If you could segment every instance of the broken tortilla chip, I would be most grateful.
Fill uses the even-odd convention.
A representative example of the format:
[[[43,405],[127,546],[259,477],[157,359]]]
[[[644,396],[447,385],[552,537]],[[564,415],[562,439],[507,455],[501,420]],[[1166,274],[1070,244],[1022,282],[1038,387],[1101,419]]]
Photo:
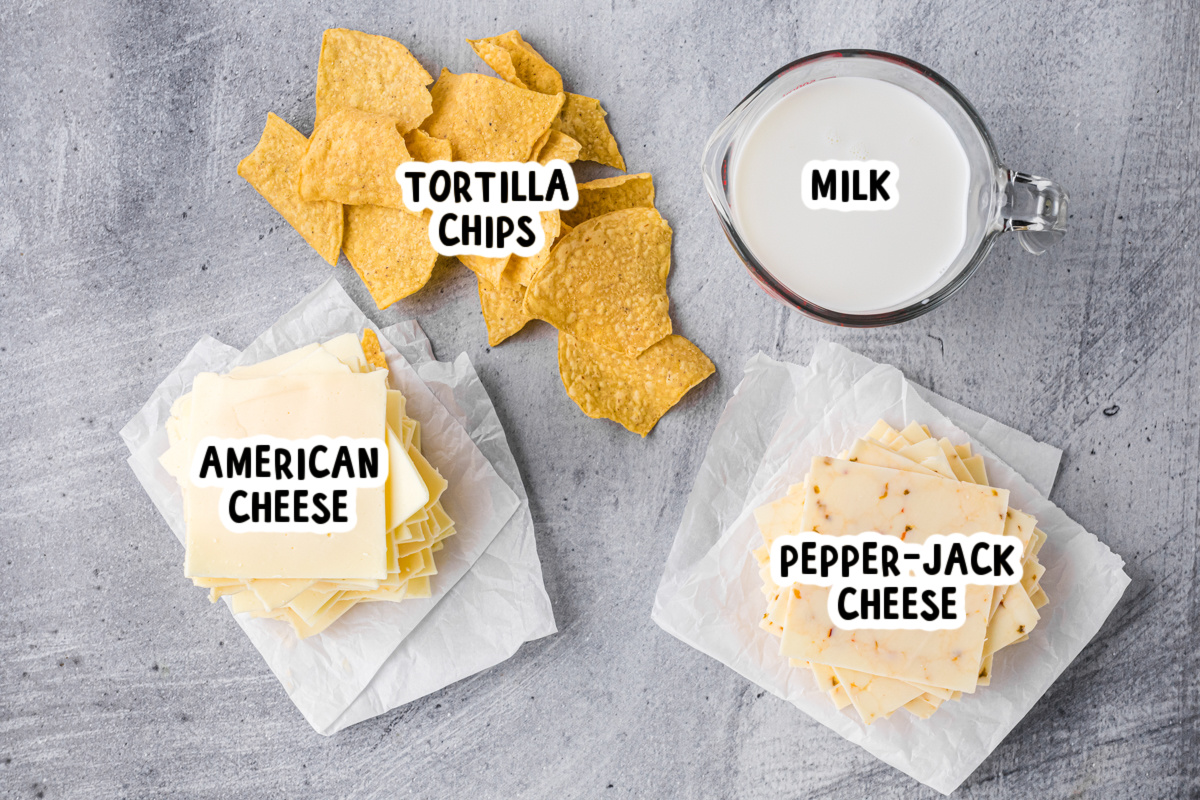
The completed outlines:
[[[339,108],[326,117],[316,128],[300,165],[299,195],[306,200],[332,200],[349,205],[372,205],[404,209],[402,189],[395,176],[397,167],[412,160],[393,117],[370,113],[353,108]]]
[[[420,127],[430,135],[450,141],[456,161],[527,161],[530,157],[533,146],[550,127],[564,102],[563,94],[548,95],[519,88],[496,78],[471,73],[459,75],[444,70],[432,88],[433,112]]]
[[[429,136],[424,130],[415,129],[404,135],[405,146],[410,156],[416,161],[428,163],[436,161],[452,161],[452,147],[448,141]]]
[[[578,141],[581,145],[580,160],[597,162],[624,171],[626,166],[615,139],[605,121],[606,113],[596,99],[566,92],[562,108],[552,125],[554,129]]]
[[[715,366],[701,350],[682,336],[669,334],[633,359],[559,332],[559,365],[561,378],[568,394],[588,417],[612,419],[633,432],[645,437],[661,417],[693,387],[715,372]]]
[[[579,201],[574,208],[561,212],[563,220],[572,225],[578,225],[589,219],[622,209],[639,207],[654,208],[655,193],[652,178],[649,173],[640,173],[596,180],[578,184]]]
[[[523,310],[523,301],[526,290],[523,286],[503,276],[495,285],[481,278],[477,278],[480,303],[488,333],[488,346],[496,346],[523,328],[532,318]]]
[[[379,308],[383,309],[422,288],[430,277],[438,255],[429,241],[428,228],[431,211],[418,215],[402,210],[376,206],[346,206],[345,235],[342,247],[351,264],[363,280]]]
[[[578,160],[581,149],[580,143],[565,134],[555,130],[549,130],[545,141],[537,151],[536,161],[544,165],[555,159],[560,159],[568,163]]]
[[[523,39],[516,29],[503,34],[480,40],[467,40],[482,60],[505,80],[519,87],[546,94],[554,94],[564,91],[561,75],[538,52]]]
[[[386,357],[382,350],[378,337],[373,329],[368,328],[364,330],[361,339],[361,343],[367,362],[376,369],[388,369]]]
[[[456,256],[461,263],[486,282],[494,285],[499,281],[501,276],[507,269],[513,256],[511,254],[500,257],[487,257],[470,254],[460,254]]]
[[[389,38],[346,29],[329,29],[324,32],[318,66],[316,96],[316,125],[338,108],[350,107],[395,118],[399,132],[405,133],[417,127],[432,112],[432,98],[427,87],[434,79],[402,44]]]
[[[559,210],[541,211],[540,217],[545,239],[545,243],[541,251],[531,256],[520,256],[514,255],[504,273],[509,278],[522,286],[527,286],[533,277],[548,261],[552,250],[560,237],[561,219]]]
[[[331,201],[304,201],[298,191],[300,164],[308,145],[307,139],[275,114],[269,114],[260,140],[253,151],[238,164],[237,172],[284,217],[287,222],[331,265],[336,264],[343,234],[343,217],[341,204]]]
[[[633,358],[672,331],[666,283],[670,267],[671,228],[655,209],[636,208],[617,211],[587,221],[576,227],[553,248],[549,261],[531,280],[525,300],[525,311],[572,335]]]
[[[535,161],[550,138],[552,131],[548,128],[534,143],[531,148],[527,161]]]

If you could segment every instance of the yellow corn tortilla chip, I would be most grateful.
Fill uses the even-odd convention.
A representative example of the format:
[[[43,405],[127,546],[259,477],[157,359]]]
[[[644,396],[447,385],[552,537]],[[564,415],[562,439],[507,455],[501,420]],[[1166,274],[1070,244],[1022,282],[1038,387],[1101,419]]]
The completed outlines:
[[[578,225],[588,219],[600,216],[618,210],[637,207],[654,208],[655,193],[652,178],[649,172],[595,180],[578,184],[579,201],[574,208],[561,212],[563,220],[573,226]]]
[[[332,200],[349,205],[372,205],[404,209],[403,194],[395,175],[398,165],[412,160],[393,117],[370,113],[352,108],[339,108],[328,115],[316,128],[300,165],[299,195],[306,200]]]
[[[382,349],[377,335],[373,329],[367,328],[363,333],[361,339],[361,343],[367,362],[377,369],[388,369],[386,357]]]
[[[617,144],[605,121],[606,113],[596,99],[566,92],[563,107],[551,126],[581,143],[580,160],[597,162],[624,171],[626,166]]]
[[[489,346],[496,346],[522,329],[532,318],[523,309],[525,287],[503,276],[495,285],[477,276],[478,289],[481,308],[487,328]]]
[[[527,286],[535,275],[549,260],[550,254],[560,235],[559,231],[561,226],[560,214],[559,210],[541,211],[540,216],[545,238],[545,244],[541,251],[529,257],[514,255],[504,273],[509,278],[522,286]]]
[[[551,160],[558,159],[571,163],[578,160],[581,150],[581,144],[567,135],[555,130],[551,130],[547,132],[546,140],[537,151],[536,160],[543,165],[548,164]]]
[[[347,258],[363,280],[379,308],[383,309],[422,288],[430,277],[438,255],[429,241],[428,228],[431,211],[418,215],[402,210],[376,206],[346,206],[345,237],[342,245]]]
[[[452,148],[449,142],[429,136],[424,130],[415,129],[404,135],[404,140],[408,153],[414,160],[422,162],[447,161],[452,160]]]
[[[639,208],[618,211],[587,221],[576,227],[553,248],[549,261],[531,280],[524,304],[527,312],[574,336],[628,356],[636,356],[672,331],[666,282],[670,267],[671,228],[656,210]]]
[[[434,79],[402,44],[389,38],[345,29],[329,29],[324,32],[318,66],[316,97],[316,125],[320,123],[337,108],[350,107],[395,118],[399,132],[405,133],[417,127],[432,112],[432,98],[427,87]]]
[[[549,140],[553,131],[548,128],[533,144],[526,160],[531,161],[537,160],[543,148]]]
[[[276,115],[269,114],[260,140],[253,151],[238,164],[237,172],[284,217],[287,222],[331,265],[336,264],[343,234],[343,217],[341,204],[331,201],[308,202],[302,199],[298,191],[300,163],[308,146],[308,141],[305,137]]]
[[[561,76],[538,52],[523,39],[516,29],[501,35],[479,40],[467,40],[482,60],[506,81],[520,87],[546,94],[555,94],[564,90]]]
[[[488,283],[495,285],[507,269],[512,258],[511,254],[496,258],[467,254],[461,254],[456,256],[463,265],[467,267],[481,279]]]
[[[633,432],[645,437],[661,417],[691,389],[715,371],[713,363],[691,342],[679,335],[668,335],[633,359],[559,332],[559,367],[565,390],[587,416],[614,420]]]
[[[496,78],[471,73],[458,75],[444,69],[432,88],[433,112],[421,126],[429,135],[450,141],[456,161],[526,161],[530,156],[533,146],[555,119],[564,101],[563,94],[548,95],[519,88]]]
[[[524,286],[528,286],[532,279],[549,258],[554,246],[572,230],[572,226],[560,221],[558,235],[549,250],[545,254],[545,260],[540,259],[541,253],[527,259],[514,259],[513,267],[505,272],[505,276]]]

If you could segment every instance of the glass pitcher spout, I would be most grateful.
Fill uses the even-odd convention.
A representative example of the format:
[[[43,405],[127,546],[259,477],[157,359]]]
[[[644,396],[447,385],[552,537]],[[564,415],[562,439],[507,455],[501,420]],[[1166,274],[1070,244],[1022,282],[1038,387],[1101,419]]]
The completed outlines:
[[[1002,200],[1000,211],[1002,231],[1015,231],[1023,248],[1032,254],[1039,255],[1062,240],[1066,233],[1069,199],[1067,192],[1052,180],[1002,168],[998,177],[1001,184]]]

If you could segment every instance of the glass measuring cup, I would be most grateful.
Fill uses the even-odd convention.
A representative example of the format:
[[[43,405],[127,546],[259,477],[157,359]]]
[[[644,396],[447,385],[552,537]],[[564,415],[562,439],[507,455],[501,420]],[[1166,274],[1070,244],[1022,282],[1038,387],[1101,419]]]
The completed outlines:
[[[1065,236],[1068,205],[1068,193],[1051,180],[1003,167],[988,130],[970,103],[947,81],[932,70],[906,58],[878,51],[849,49],[813,54],[782,67],[757,86],[723,121],[708,140],[702,159],[702,176],[728,240],[755,280],[772,296],[807,315],[834,324],[855,327],[875,327],[908,321],[941,305],[975,273],[1002,232],[1014,231],[1025,250],[1037,256]],[[966,233],[961,251],[936,281],[917,296],[896,307],[868,313],[849,313],[825,308],[797,294],[756,257],[744,239],[733,204],[731,173],[746,139],[762,116],[789,92],[813,82],[836,77],[860,77],[887,81],[911,92],[929,104],[950,125],[967,155],[970,171]]]

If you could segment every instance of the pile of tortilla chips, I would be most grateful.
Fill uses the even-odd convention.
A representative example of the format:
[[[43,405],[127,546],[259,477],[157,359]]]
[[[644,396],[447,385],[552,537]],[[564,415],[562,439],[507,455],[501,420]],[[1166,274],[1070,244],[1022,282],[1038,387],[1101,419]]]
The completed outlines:
[[[468,42],[498,77],[442,71],[436,82],[404,46],[390,38],[334,28],[324,34],[317,75],[315,131],[309,139],[271,113],[259,143],[237,170],[332,265],[343,251],[382,310],[426,285],[439,258],[428,238],[429,213],[406,210],[394,169],[407,161],[592,161],[624,171],[625,164],[598,100],[564,91],[561,75],[516,32]],[[547,243],[543,251],[528,257],[458,257],[476,276],[490,345],[500,344],[534,318],[558,327],[560,372],[568,394],[589,416],[610,418],[645,437],[662,415],[716,368],[696,346],[672,332],[666,285],[670,264],[671,229],[654,208],[654,189],[649,173],[580,183],[578,207],[566,212],[548,211],[540,215]]]
[[[944,704],[991,682],[994,655],[1001,649],[1025,641],[1040,619],[1039,610],[1049,601],[1039,582],[1045,570],[1037,558],[1046,538],[1035,518],[1008,505],[1008,491],[990,488],[982,454],[973,455],[969,444],[953,445],[948,439],[932,439],[929,429],[914,422],[898,432],[883,420],[838,458],[815,458],[804,482],[790,487],[787,496],[756,509],[755,517],[767,545],[754,551],[768,604],[759,626],[780,639],[780,650],[795,668],[809,670],[839,710],[852,704],[866,725],[902,709],[924,720]],[[1010,586],[967,586],[963,602],[965,621],[954,630],[844,630],[832,625],[827,612],[828,588],[799,585],[780,587],[771,578],[768,549],[777,536],[811,530],[828,535],[851,535],[871,530],[916,544],[935,534],[988,532],[1015,537],[1022,553],[1022,580]]]

